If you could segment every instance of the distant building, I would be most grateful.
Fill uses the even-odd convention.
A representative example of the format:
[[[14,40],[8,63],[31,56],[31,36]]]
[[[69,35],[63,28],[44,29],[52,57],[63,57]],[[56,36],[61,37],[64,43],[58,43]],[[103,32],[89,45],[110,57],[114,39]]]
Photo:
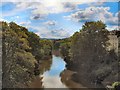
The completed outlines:
[[[119,36],[116,34],[120,31],[113,30],[115,31],[110,31],[108,38],[109,36],[109,44],[110,44],[107,49],[110,51],[110,50],[114,50],[116,54],[118,54],[118,50],[119,42],[119,38],[118,40]]]

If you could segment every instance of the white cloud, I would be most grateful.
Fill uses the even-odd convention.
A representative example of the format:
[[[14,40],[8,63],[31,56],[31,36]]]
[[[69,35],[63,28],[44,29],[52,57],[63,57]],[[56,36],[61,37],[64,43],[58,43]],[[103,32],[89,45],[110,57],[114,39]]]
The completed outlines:
[[[41,15],[43,19],[43,16],[47,16],[48,14],[52,14],[65,12],[69,12],[76,9],[77,7],[77,5],[85,3],[95,2],[97,5],[107,1],[111,1],[113,0],[81,0],[83,1],[77,0],[51,0],[53,1],[47,0],[34,0],[34,2],[31,0],[27,1],[23,0],[5,0],[2,2],[8,2],[8,1],[13,3],[13,4],[17,7],[13,9],[13,10],[6,13],[2,13],[4,17],[5,16],[10,16],[14,15],[19,12],[24,10],[31,9],[31,11],[33,15],[32,14],[32,19],[35,19],[33,18],[37,16],[35,15],[39,15],[40,17],[40,18],[37,19],[41,19],[41,17]],[[115,0],[113,1],[118,1],[119,0]]]
[[[104,4],[105,2],[105,0],[102,2],[92,2],[87,5],[91,6],[100,6]]]
[[[27,28],[29,28],[31,23],[31,21],[23,21],[25,22],[20,22],[17,24],[25,26]]]
[[[15,17],[18,19],[21,17],[17,16]]]
[[[7,12],[3,12],[2,15],[5,16],[11,16],[17,14],[19,12],[24,11],[29,9],[30,10],[31,10],[32,15],[32,19],[36,19],[34,20],[39,19],[40,19],[49,14],[59,13],[66,12],[70,11],[75,9],[76,7],[75,3],[71,3],[65,2],[67,1],[62,2],[59,0],[52,0],[52,2],[48,0],[40,0],[42,1],[30,2],[23,2],[25,1],[18,2],[12,1],[12,4],[16,6],[15,7],[13,10]]]
[[[112,25],[117,25],[118,24],[118,20],[117,13],[115,16],[113,13],[109,12],[110,8],[111,7],[89,7],[84,10],[79,10],[74,13],[72,13],[72,14],[68,16],[63,16],[66,18],[70,20],[72,20],[78,22],[93,21],[100,20],[107,24]]]
[[[0,17],[0,21],[11,22],[7,20]]]
[[[45,22],[42,24],[50,26],[54,26],[58,23],[57,22],[52,20],[50,21]]]
[[[109,26],[106,28],[110,31],[115,30],[120,30],[120,26],[116,25],[114,26]]]
[[[4,19],[2,18],[0,18],[0,21],[4,21]]]
[[[34,15],[38,14],[36,15],[46,15],[56,13],[68,12],[73,10],[77,8],[75,7],[79,4],[87,3],[97,1],[95,0],[85,0],[81,1],[77,0],[79,1],[69,0],[51,0],[53,1],[47,0],[35,0],[34,2],[31,0],[27,1],[21,0],[9,0],[10,3],[11,2],[17,7],[15,8],[11,11],[7,13],[4,14],[3,12],[4,17],[5,16],[8,16],[13,15],[18,12],[28,9],[31,9],[32,10],[32,14]],[[7,2],[8,0],[4,0],[4,2]]]
[[[65,12],[69,12],[76,9],[76,4],[75,3],[67,2],[62,2],[59,0],[53,0],[52,2],[47,0],[44,0],[40,2],[40,5],[36,5],[35,7],[36,8],[32,10],[32,14],[34,15],[38,14],[36,15],[42,15],[55,14]]]
[[[51,30],[46,27],[41,27],[43,26],[37,27],[35,27],[31,26],[30,28],[34,29],[36,34],[40,36],[42,38],[56,38],[56,39],[69,37],[70,36],[69,31],[68,33],[65,29]]]
[[[47,18],[45,16],[47,15],[44,14],[35,14],[31,16],[30,19],[33,20],[37,20],[42,19],[40,20]]]
[[[81,0],[83,1],[77,0],[51,0],[54,2],[54,1],[58,1],[65,2],[65,1],[69,2],[67,1],[72,2],[83,2],[81,3],[86,2],[99,2],[97,1],[102,2],[111,2],[115,1],[116,2],[120,0]],[[33,1],[33,0],[5,0],[3,1],[1,2],[33,2]],[[34,0],[34,1],[35,2],[41,2],[41,0],[38,0]],[[43,1],[50,1],[48,0],[42,0]]]

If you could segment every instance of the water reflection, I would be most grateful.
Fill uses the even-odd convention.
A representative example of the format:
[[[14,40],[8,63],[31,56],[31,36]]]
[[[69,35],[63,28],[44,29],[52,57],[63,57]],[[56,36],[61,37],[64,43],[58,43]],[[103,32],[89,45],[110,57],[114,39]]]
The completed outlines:
[[[43,82],[42,81],[43,77],[37,76],[36,76],[32,82],[28,84],[29,88],[45,88],[43,86]]]
[[[41,75],[45,72],[50,70],[52,63],[52,59],[48,59],[50,60],[45,60],[40,62],[40,68],[39,66],[40,70],[40,73]]]
[[[52,60],[52,64],[50,70],[45,72],[43,75],[44,79],[43,77],[43,84],[45,88],[67,88],[61,81],[60,73],[65,69],[65,63],[61,57],[56,57],[58,56],[53,55]]]
[[[71,79],[71,77],[75,72],[68,70],[67,70],[65,66],[66,64],[63,59],[64,58],[62,58],[59,56],[54,55],[53,54],[52,59],[49,60],[45,60],[40,63],[40,70],[41,74],[40,75],[35,77],[35,78],[30,84],[30,88],[44,88],[44,89],[45,90],[45,88],[61,88],[65,88],[65,90],[72,90],[69,88],[80,88],[82,87],[83,89],[83,86],[75,82]]]
[[[50,60],[44,60],[40,62],[40,67],[39,65],[40,72],[40,76],[36,76],[29,84],[28,82],[28,87],[31,88],[44,88],[43,83],[42,79],[43,81],[43,77],[41,76],[44,72],[49,71],[52,64],[52,59],[48,59]]]

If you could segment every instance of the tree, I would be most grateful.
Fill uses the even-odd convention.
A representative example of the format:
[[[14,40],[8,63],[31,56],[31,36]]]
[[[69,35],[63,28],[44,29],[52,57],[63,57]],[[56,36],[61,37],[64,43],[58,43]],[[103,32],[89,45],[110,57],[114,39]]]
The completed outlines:
[[[107,53],[106,48],[108,44],[107,41],[109,40],[108,37],[108,33],[109,33],[106,29],[105,30],[106,26],[103,22],[99,21],[96,22],[87,22],[85,23],[80,31],[81,32],[77,32],[72,36],[71,53],[73,54],[71,54],[72,59],[71,59],[73,63],[71,66],[71,63],[69,67],[72,67],[77,73],[78,71],[77,76],[79,78],[74,79],[79,82],[84,81],[82,82],[90,81],[92,81],[88,83],[95,82],[96,79],[99,80],[97,79],[102,80],[100,79],[104,77],[98,78],[100,76],[93,71],[95,71],[100,68],[99,66],[100,64],[105,62],[108,51]],[[85,78],[87,79],[82,79]]]
[[[14,88],[23,87],[27,86],[27,82],[31,81],[31,80],[36,74],[37,71],[37,75],[41,73],[43,73],[42,70],[42,69],[39,62],[43,60],[41,59],[45,59],[43,58],[48,55],[51,56],[51,43],[49,41],[45,41],[45,43],[41,43],[41,40],[39,36],[32,32],[30,32],[24,27],[20,26],[13,22],[9,23],[4,22],[0,22],[2,23],[2,28],[0,28],[2,31],[2,48],[3,72],[3,88]],[[41,72],[40,69],[40,67],[41,68]]]
[[[2,61],[3,68],[2,66],[3,70],[3,76],[2,74],[3,78],[3,87],[12,87],[12,85],[15,85],[15,81],[12,79],[11,78],[11,73],[13,66],[14,68],[15,60],[15,53],[17,50],[18,43],[17,40],[18,42],[17,34],[13,31],[11,30],[7,23],[3,22],[2,23],[2,27],[3,25],[2,29],[3,33],[2,31],[3,35],[2,40],[2,57],[3,63]],[[11,86],[10,84],[11,82]],[[6,83],[7,82],[9,83]]]

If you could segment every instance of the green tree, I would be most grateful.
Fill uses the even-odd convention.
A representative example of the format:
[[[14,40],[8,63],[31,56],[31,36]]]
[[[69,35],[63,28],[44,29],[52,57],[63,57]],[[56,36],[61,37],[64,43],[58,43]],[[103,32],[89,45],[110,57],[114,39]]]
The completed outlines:
[[[9,23],[4,22],[0,22],[2,23],[2,28],[0,28],[2,32],[2,51],[3,67],[3,88],[12,88],[25,87],[27,83],[27,82],[31,81],[31,80],[34,76],[44,72],[41,70],[40,72],[40,68],[42,69],[39,62],[43,60],[41,59],[44,59],[44,56],[48,56],[47,55],[51,56],[51,45],[50,41],[45,41],[45,43],[41,43],[41,41],[40,37],[35,34],[36,33],[30,32],[24,27],[20,26],[13,22]],[[37,72],[38,74],[35,73]]]
[[[106,26],[103,22],[99,21],[95,22],[87,22],[85,23],[80,31],[81,32],[76,32],[71,38],[72,41],[71,44],[70,52],[71,58],[70,60],[73,62],[69,63],[68,64],[68,68],[76,71],[77,73],[75,77],[78,77],[73,79],[78,82],[85,82],[94,83],[96,79],[99,82],[105,78],[105,75],[108,75],[110,69],[105,73],[108,73],[103,75],[103,76],[98,75],[97,72],[95,73],[96,70],[100,69],[100,65],[106,62],[106,58],[108,51],[106,51],[106,47],[108,46],[108,36],[109,32],[106,30]],[[102,74],[106,72],[104,70]],[[67,62],[69,62],[68,60]],[[84,79],[85,78],[87,79]]]

